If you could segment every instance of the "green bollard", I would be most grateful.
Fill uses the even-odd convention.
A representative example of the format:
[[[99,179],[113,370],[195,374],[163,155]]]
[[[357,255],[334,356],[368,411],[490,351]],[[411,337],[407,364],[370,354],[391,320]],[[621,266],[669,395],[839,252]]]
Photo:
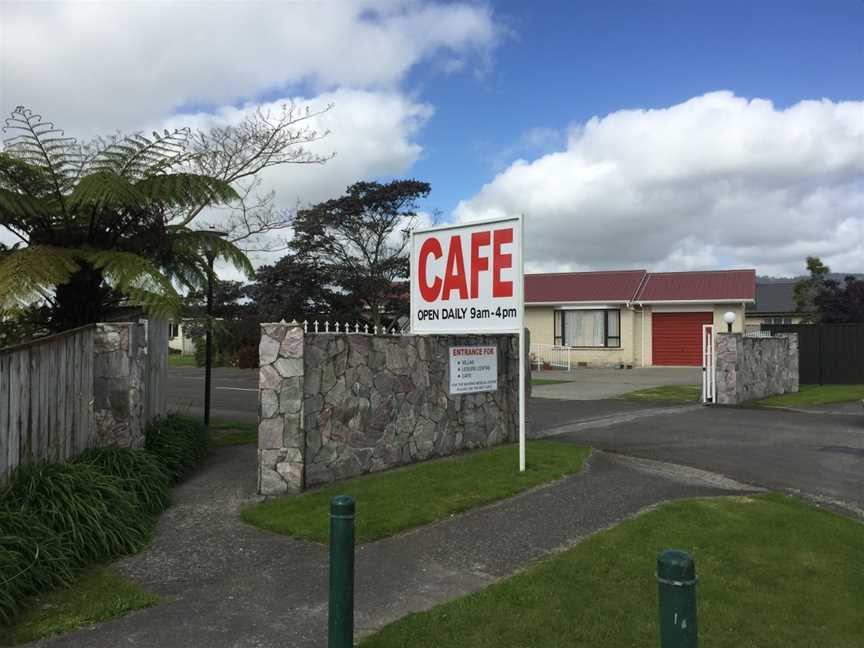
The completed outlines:
[[[697,578],[695,572],[695,565],[691,557],[684,551],[670,549],[661,553],[657,559],[657,576],[659,595],[660,648],[698,648],[696,589]]]
[[[337,496],[331,499],[330,512],[330,550],[328,648],[351,648],[353,644],[353,602],[354,586],[355,502],[351,496]]]

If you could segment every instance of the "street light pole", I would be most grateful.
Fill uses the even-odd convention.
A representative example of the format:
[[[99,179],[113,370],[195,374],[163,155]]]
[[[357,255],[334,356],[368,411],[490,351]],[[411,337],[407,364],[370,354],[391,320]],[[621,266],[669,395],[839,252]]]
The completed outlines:
[[[208,265],[206,310],[207,314],[207,322],[205,344],[205,388],[204,411],[204,426],[209,428],[211,401],[212,348],[213,306],[213,281],[214,255],[211,249],[206,254]]]
[[[207,282],[206,311],[207,317],[205,341],[205,386],[204,409],[204,425],[209,428],[211,403],[212,362],[213,328],[213,293],[214,263],[216,254],[211,241],[203,248],[208,267]],[[227,233],[212,229],[198,231],[211,236],[227,237]]]

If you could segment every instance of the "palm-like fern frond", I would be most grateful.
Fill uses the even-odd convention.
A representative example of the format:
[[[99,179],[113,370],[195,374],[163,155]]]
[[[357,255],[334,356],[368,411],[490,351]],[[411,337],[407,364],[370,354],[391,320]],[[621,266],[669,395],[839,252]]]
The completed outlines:
[[[41,245],[14,249],[0,256],[0,309],[9,310],[40,299],[57,285],[66,283],[79,268],[74,250]]]
[[[6,149],[14,153],[15,157],[45,174],[50,180],[54,196],[62,206],[64,196],[77,176],[81,161],[81,148],[74,138],[66,137],[61,129],[56,128],[52,122],[46,121],[41,116],[22,106],[18,106],[6,121],[2,132],[17,131],[17,135],[7,138],[4,142]]]
[[[170,281],[155,264],[143,257],[134,253],[109,250],[79,251],[79,257],[89,263],[102,272],[108,284],[121,293],[128,296],[131,302],[141,306],[152,313],[165,314],[176,314],[181,304],[181,298]]]
[[[233,243],[225,239],[217,233],[204,230],[191,230],[185,227],[172,228],[172,237],[177,253],[186,257],[200,258],[210,254],[216,259],[220,259],[227,262],[251,278],[254,277],[254,268],[245,253]]]
[[[189,135],[189,129],[179,129],[172,131],[164,130],[162,134],[155,132],[150,137],[137,133],[121,138],[110,144],[98,153],[91,168],[95,172],[112,173],[131,180],[137,180],[161,173],[177,164],[183,159]]]
[[[149,200],[157,203],[166,208],[181,206],[218,204],[226,203],[239,198],[238,194],[228,183],[213,177],[188,173],[174,173],[154,175],[148,177],[135,184],[139,191]]]

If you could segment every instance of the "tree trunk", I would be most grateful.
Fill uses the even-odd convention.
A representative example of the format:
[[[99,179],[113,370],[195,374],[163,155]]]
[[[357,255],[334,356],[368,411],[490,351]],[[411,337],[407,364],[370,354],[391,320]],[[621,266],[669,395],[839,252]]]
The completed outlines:
[[[105,302],[108,292],[103,285],[104,279],[102,272],[87,264],[82,264],[81,269],[73,275],[68,283],[57,286],[56,293],[56,305],[51,311],[49,326],[54,331],[58,332],[91,323],[97,322],[104,318],[107,309]]]

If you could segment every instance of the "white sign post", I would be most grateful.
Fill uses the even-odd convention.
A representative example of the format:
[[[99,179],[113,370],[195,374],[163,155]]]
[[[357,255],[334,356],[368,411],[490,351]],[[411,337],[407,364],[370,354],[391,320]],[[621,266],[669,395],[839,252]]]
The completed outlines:
[[[410,280],[410,317],[412,333],[422,335],[519,333],[519,471],[525,471],[525,374],[526,355],[523,316],[524,309],[522,244],[523,236],[523,221],[521,216],[470,222],[414,231],[411,235]],[[451,394],[453,387],[453,350],[466,347],[455,347],[451,352]],[[495,374],[497,387],[497,354]]]

